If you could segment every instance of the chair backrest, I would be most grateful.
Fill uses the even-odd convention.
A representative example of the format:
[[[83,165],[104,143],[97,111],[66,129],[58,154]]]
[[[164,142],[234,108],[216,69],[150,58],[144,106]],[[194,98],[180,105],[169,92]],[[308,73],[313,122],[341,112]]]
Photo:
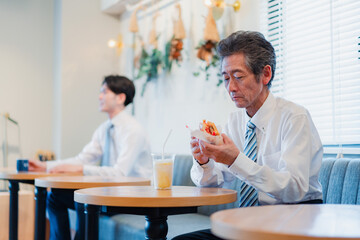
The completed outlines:
[[[238,178],[234,180],[228,188],[229,189],[235,190],[237,191],[237,195],[237,199],[235,202],[226,204],[216,205],[206,206],[202,206],[198,208],[198,212],[204,215],[208,215],[209,216],[213,213],[219,211],[227,209],[236,208],[240,207],[239,206],[239,197],[240,191],[239,191],[236,190],[241,189],[240,188],[242,181]]]
[[[353,204],[360,205],[360,159],[338,159],[331,158],[327,159],[324,159],[322,165],[319,175],[319,180],[322,186],[324,203],[333,204]]]
[[[191,179],[190,175],[190,171],[193,164],[193,159],[192,155],[176,155],[174,165],[173,186],[195,186]],[[198,212],[205,215],[209,215],[209,216],[213,213],[220,210],[226,209],[233,208],[238,205],[238,201],[234,202],[236,203],[232,203],[220,205],[202,206],[198,208]],[[232,183],[231,189],[238,189],[241,181],[237,180]]]
[[[360,159],[333,159],[323,159],[323,161],[319,175],[319,180],[322,186],[324,203],[337,204],[360,204]],[[193,163],[193,159],[191,155],[187,155],[176,155],[174,166],[173,185],[190,186],[194,186],[194,185],[190,177],[190,170]],[[216,211],[237,207],[239,199],[236,202],[228,204],[221,205],[207,206],[199,207],[198,212],[207,215],[209,215]],[[237,179],[232,184],[231,189],[239,189],[241,181]]]
[[[194,184],[191,179],[190,174],[190,170],[192,166],[193,162],[193,160],[192,155],[187,155],[183,154],[185,155],[176,155],[175,158],[174,166],[173,179],[173,185],[178,186],[194,186]]]

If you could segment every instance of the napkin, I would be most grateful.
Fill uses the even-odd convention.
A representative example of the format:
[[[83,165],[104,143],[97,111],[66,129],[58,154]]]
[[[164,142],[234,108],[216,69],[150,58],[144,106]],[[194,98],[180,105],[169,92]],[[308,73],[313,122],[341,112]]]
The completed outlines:
[[[219,131],[220,135],[216,136],[214,136],[208,133],[202,131],[198,129],[194,130],[187,126],[185,126],[189,129],[190,133],[191,136],[206,142],[211,143],[209,144],[219,145],[223,144],[223,139],[221,135],[221,127],[217,127],[218,131]]]

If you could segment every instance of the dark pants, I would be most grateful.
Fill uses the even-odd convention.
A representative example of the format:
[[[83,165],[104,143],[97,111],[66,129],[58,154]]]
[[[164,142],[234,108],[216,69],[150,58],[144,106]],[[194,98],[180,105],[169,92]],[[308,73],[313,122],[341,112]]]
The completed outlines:
[[[75,240],[83,240],[85,236],[80,236],[79,231],[80,226],[83,230],[85,227],[85,222],[84,211],[83,206],[74,202],[74,190],[57,189],[53,189],[48,193],[47,202],[47,210],[49,215],[50,227],[50,240],[71,240],[70,227],[68,209],[76,210],[77,214],[76,233]],[[84,233],[84,229],[83,231],[81,232]]]
[[[222,238],[216,237],[216,236],[212,234],[210,229],[204,229],[206,230],[201,230],[185,234],[174,237],[173,240],[223,240]],[[324,202],[321,200],[317,199],[315,200],[311,200],[298,203],[295,204],[321,204]]]

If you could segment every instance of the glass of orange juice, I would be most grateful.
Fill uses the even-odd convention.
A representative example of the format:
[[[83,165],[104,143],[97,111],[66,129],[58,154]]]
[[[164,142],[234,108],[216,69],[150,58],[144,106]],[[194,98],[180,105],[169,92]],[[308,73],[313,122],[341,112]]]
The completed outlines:
[[[153,164],[153,184],[156,190],[157,189],[171,189],[172,185],[173,172],[173,168],[175,156],[175,154],[168,154],[154,153],[152,154]]]

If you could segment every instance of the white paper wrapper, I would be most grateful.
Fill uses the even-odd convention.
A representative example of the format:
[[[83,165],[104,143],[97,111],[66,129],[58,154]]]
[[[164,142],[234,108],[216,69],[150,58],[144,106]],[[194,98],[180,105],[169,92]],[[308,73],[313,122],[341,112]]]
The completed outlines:
[[[223,139],[221,135],[221,127],[217,127],[218,131],[219,131],[220,135],[216,136],[213,136],[207,133],[197,129],[198,130],[193,130],[189,128],[191,136],[209,143],[212,144],[219,145],[223,144]]]

